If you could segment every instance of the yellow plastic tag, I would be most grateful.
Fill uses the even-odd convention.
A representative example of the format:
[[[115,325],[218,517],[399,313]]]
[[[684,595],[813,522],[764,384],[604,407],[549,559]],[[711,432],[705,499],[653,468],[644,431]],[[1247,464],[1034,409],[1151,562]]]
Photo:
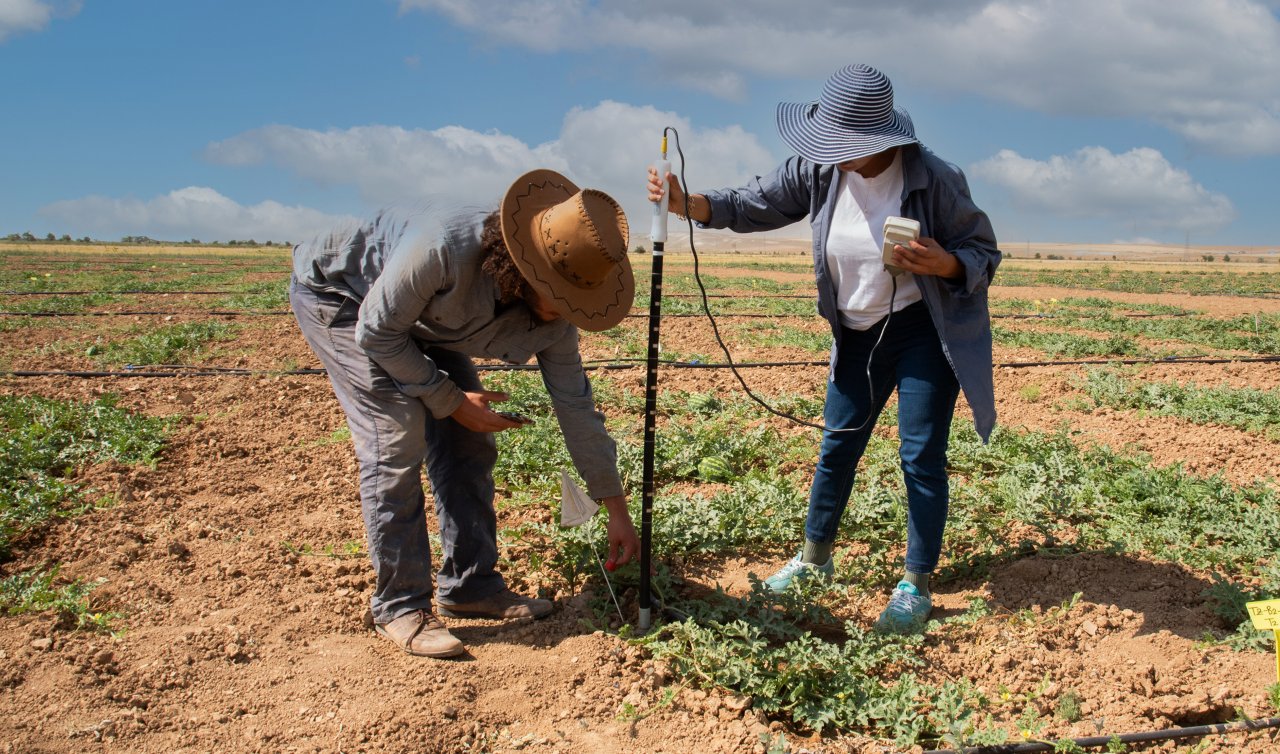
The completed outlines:
[[[1280,630],[1280,599],[1252,602],[1247,603],[1247,608],[1254,627],[1261,630]]]
[[[1276,654],[1277,681],[1280,682],[1280,598],[1266,601],[1248,602],[1247,606],[1253,626],[1260,630],[1272,630]]]

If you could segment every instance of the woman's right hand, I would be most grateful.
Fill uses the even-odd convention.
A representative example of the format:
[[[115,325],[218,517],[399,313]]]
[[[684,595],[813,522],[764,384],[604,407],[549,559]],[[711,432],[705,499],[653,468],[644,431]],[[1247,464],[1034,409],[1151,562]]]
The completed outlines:
[[[684,192],[676,176],[668,171],[666,179],[669,184],[670,199],[668,207],[670,212],[675,212],[684,207]],[[660,202],[663,196],[663,181],[655,167],[651,166],[648,169],[648,195],[651,202]]]

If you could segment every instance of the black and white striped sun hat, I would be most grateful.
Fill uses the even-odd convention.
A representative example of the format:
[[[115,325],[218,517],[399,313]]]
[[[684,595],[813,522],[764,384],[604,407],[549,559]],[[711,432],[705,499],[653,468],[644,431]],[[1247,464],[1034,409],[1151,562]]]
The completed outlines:
[[[826,81],[820,101],[804,103],[779,103],[777,110],[777,127],[782,138],[802,157],[820,164],[835,164],[878,153],[888,148],[917,142],[912,121],[906,111],[894,107],[892,83],[878,70],[862,63],[841,68]]]

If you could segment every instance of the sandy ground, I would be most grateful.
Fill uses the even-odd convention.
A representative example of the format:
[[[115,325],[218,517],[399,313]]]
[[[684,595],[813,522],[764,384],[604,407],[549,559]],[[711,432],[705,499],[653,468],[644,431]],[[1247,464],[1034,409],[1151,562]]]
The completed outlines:
[[[0,567],[1,575],[58,561],[64,578],[98,582],[97,603],[126,615],[122,637],[72,630],[47,614],[0,618],[0,752],[740,752],[764,751],[760,736],[785,734],[794,751],[893,752],[886,744],[856,737],[816,738],[757,713],[748,700],[696,688],[612,634],[594,630],[588,594],[555,587],[556,613],[539,623],[449,622],[470,651],[458,662],[413,659],[363,628],[360,618],[371,588],[371,571],[364,559],[300,552],[298,545],[363,541],[350,445],[328,441],[344,421],[323,376],[254,377],[90,380],[54,377],[0,380],[0,392],[86,400],[110,390],[139,412],[187,416],[155,470],[104,465],[83,471],[82,481],[119,495],[120,503],[53,527]],[[1222,629],[1201,596],[1209,575],[1141,558],[1090,553],[1061,558],[1029,557],[998,567],[988,579],[947,583],[935,595],[942,616],[962,613],[972,597],[983,597],[1003,616],[1023,612],[1041,620],[980,624],[962,641],[933,641],[925,649],[932,680],[967,678],[990,691],[1039,692],[1046,713],[1067,688],[1081,695],[1083,720],[1051,731],[1057,737],[1149,730],[1272,715],[1264,689],[1276,680],[1273,656],[1202,645],[1205,631]],[[1143,450],[1158,464],[1182,463],[1190,474],[1220,473],[1240,483],[1279,474],[1280,446],[1255,434],[1103,411],[1082,414],[1062,408],[1073,368],[1039,367],[996,370],[997,407],[1004,425],[1050,430],[1068,423],[1085,441]],[[91,336],[50,325],[0,333],[0,355],[16,368],[83,368],[82,349],[36,351],[36,344]],[[251,347],[225,365],[262,368],[318,366],[289,319],[257,322]],[[689,582],[744,593],[749,571],[768,573],[789,553],[766,552],[744,557],[690,560],[677,566]],[[1222,367],[1152,365],[1148,377],[1215,384],[1280,387],[1280,366],[1243,364]],[[823,367],[793,367],[748,373],[759,389],[821,390]],[[665,389],[738,390],[727,372],[668,370],[662,376]],[[664,340],[688,351],[715,348],[704,321],[674,319],[664,324]],[[1280,740],[1272,733],[1204,739],[1202,752],[1275,753]],[[1193,306],[1216,316],[1254,310],[1277,311],[1280,301],[1197,297]],[[882,606],[881,594],[853,594],[849,614],[869,624]],[[735,358],[812,359],[812,354],[786,349],[746,349]],[[1078,291],[997,288],[994,297],[1062,298]],[[588,336],[586,357],[611,356],[611,343]],[[638,369],[610,376],[638,388],[644,374]],[[1018,361],[1028,354],[997,352],[996,362]],[[1078,592],[1083,596],[1069,612],[1056,609]],[[1148,751],[1191,751],[1168,743]]]

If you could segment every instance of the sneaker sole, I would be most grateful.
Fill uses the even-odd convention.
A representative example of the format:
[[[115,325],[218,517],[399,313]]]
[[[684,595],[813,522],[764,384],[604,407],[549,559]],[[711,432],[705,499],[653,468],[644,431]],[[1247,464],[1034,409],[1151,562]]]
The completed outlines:
[[[928,624],[928,618],[916,618],[908,620],[886,619],[881,617],[873,625],[873,631],[882,634],[896,634],[901,635],[924,634]]]

